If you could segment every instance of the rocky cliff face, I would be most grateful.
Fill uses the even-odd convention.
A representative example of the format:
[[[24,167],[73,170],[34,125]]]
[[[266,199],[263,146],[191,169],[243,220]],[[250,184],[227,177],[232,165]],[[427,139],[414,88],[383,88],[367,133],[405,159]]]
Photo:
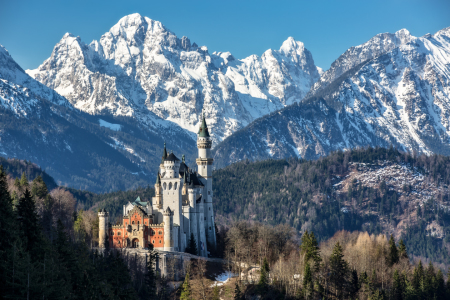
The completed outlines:
[[[449,125],[450,101],[450,29],[446,28],[433,35],[428,35],[420,38],[410,37],[410,41],[355,68],[328,86],[328,93],[319,97],[312,97],[297,105],[292,106],[256,121],[227,139],[215,148],[215,157],[221,166],[243,159],[255,160],[293,156],[307,158],[316,158],[335,150],[356,147],[393,145],[402,150],[432,153],[450,154],[450,129]]]
[[[254,55],[242,60],[237,60],[229,53],[209,53],[205,46],[200,47],[193,43],[186,37],[179,38],[160,23],[137,14],[133,14],[124,17],[97,41],[87,44],[70,34],[66,34],[55,47],[50,58],[36,69],[27,71],[32,77],[66,97],[75,107],[90,114],[102,114],[107,112],[116,116],[132,116],[141,124],[152,127],[163,126],[167,123],[175,123],[189,132],[194,140],[203,108],[215,140],[220,141],[251,122],[255,119],[290,104],[299,102],[319,77],[319,72],[313,61],[311,54],[302,43],[290,38],[284,42],[279,50],[268,50],[260,57]]]

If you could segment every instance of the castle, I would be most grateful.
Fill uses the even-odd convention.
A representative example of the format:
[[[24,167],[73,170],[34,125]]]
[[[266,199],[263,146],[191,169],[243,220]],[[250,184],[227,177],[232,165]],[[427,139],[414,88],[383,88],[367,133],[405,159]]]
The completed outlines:
[[[192,235],[197,243],[198,255],[207,256],[207,244],[215,248],[216,242],[213,203],[212,180],[212,169],[213,159],[211,155],[212,140],[209,133],[204,116],[203,116],[197,139],[198,155],[196,162],[198,171],[194,171],[185,164],[184,154],[181,161],[172,153],[168,154],[165,143],[162,159],[157,176],[155,187],[155,195],[151,202],[142,202],[139,197],[133,202],[129,202],[123,206],[123,216],[122,225],[109,225],[109,213],[102,209],[99,213],[99,246],[103,248],[107,246],[111,248],[148,248],[151,243],[155,250],[184,252]]]

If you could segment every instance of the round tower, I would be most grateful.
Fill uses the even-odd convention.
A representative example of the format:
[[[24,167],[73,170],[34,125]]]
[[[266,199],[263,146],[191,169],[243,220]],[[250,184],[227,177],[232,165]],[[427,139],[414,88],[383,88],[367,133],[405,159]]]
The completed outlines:
[[[160,173],[158,173],[155,185],[155,195],[153,198],[153,205],[159,209],[163,208],[162,207],[162,191],[161,178]],[[152,212],[150,213],[153,213],[153,209]]]
[[[108,246],[106,245],[107,239],[107,223],[109,215],[109,213],[104,209],[103,209],[98,212],[99,220],[99,248],[105,248]]]
[[[199,229],[200,235],[200,242],[202,239],[202,231],[206,234],[209,244],[215,247],[216,242],[214,218],[213,203],[212,178],[213,160],[211,152],[212,142],[204,115],[203,114],[201,125],[198,132],[197,144],[198,150],[198,157],[196,161],[198,168],[198,173],[204,186],[202,193],[203,211],[204,215],[203,217],[204,225]]]
[[[172,232],[173,228],[173,214],[169,207],[167,207],[163,214],[164,230],[164,251],[174,251],[174,247],[173,234]]]

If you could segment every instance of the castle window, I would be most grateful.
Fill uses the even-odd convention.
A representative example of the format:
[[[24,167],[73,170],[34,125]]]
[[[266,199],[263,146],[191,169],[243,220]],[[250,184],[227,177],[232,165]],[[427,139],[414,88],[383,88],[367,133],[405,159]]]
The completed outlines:
[[[209,207],[209,210],[211,210],[211,207]]]
[[[163,187],[165,191],[167,186],[166,183],[163,183]]]
[[[169,183],[169,190],[173,189],[172,188],[172,183]]]
[[[141,224],[139,223],[141,222],[137,221],[137,225]]]
[[[174,186],[174,190],[177,190],[177,183],[175,183]]]
[[[210,195],[210,193],[212,192],[208,191],[208,195]]]
[[[120,236],[121,234],[120,230],[117,234],[118,235]]]
[[[153,239],[152,243],[154,244],[155,242]]]
[[[204,217],[204,220],[206,220],[206,217]]]
[[[134,221],[132,221],[132,224],[134,224]]]
[[[162,231],[159,231],[158,234],[161,235],[162,235]]]
[[[160,239],[159,243],[161,244],[162,242]]]
[[[211,227],[209,227],[209,230],[211,230]]]

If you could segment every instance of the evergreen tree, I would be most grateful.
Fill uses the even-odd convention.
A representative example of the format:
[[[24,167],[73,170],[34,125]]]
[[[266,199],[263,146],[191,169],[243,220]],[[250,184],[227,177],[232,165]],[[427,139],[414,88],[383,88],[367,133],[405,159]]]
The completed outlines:
[[[192,300],[192,290],[190,285],[189,272],[187,272],[186,275],[185,279],[183,283],[180,298],[180,300]]]
[[[303,287],[306,300],[307,299],[312,295],[314,286],[313,288],[312,274],[309,262],[306,262],[304,274],[303,279]]]
[[[392,297],[392,300],[403,300],[404,298],[405,290],[405,286],[403,280],[398,271],[399,270],[395,270],[393,277]]]
[[[320,249],[318,245],[318,243],[313,232],[309,233],[306,230],[305,232],[302,236],[302,243],[300,247],[302,252],[305,256],[305,262],[312,260],[314,263],[314,267],[315,271],[317,271],[319,267],[319,265],[322,260],[320,256]]]
[[[220,288],[216,285],[215,284],[213,291],[213,293],[212,300],[220,300],[219,289]]]
[[[403,239],[402,238],[399,242],[398,254],[399,258],[399,259],[403,259],[404,258],[408,259],[407,251],[406,246],[404,243]]]
[[[147,267],[146,280],[145,278],[148,293],[148,297],[151,299],[156,299],[157,295],[157,289],[156,282],[157,284],[156,267],[156,262],[159,256],[157,252],[155,251],[149,251],[148,254],[147,260],[147,264],[146,269]]]
[[[356,299],[358,291],[359,291],[360,287],[360,285],[357,272],[354,268],[351,272],[350,276],[349,285],[349,294],[351,299]]]
[[[258,290],[262,293],[266,291],[267,291],[268,285],[268,274],[270,271],[268,263],[266,258],[264,258],[262,267],[261,268],[260,278],[258,284]]]
[[[20,180],[20,184],[21,188],[28,188],[28,182],[25,172],[23,172]]]
[[[439,269],[436,275],[436,278],[435,283],[433,289],[435,291],[434,298],[437,299],[445,299],[446,295],[446,290],[445,285],[444,276],[441,270]]]
[[[46,185],[41,176],[37,176],[32,182],[31,193],[33,197],[44,198],[48,195],[48,190]]]
[[[19,203],[17,209],[17,216],[19,227],[21,231],[21,234],[24,238],[27,251],[33,251],[36,255],[37,249],[36,245],[40,245],[42,240],[41,231],[39,220],[38,216],[36,212],[35,203],[28,189],[29,188],[25,188],[24,196],[19,199]]]
[[[334,286],[336,297],[339,298],[343,295],[343,289],[347,284],[348,268],[348,264],[343,258],[343,251],[341,246],[339,242],[337,242],[334,247],[333,251],[330,257],[330,280]]]
[[[411,283],[412,287],[414,291],[414,294],[418,296],[419,297],[421,297],[422,291],[422,283],[424,276],[424,271],[421,260],[419,263],[414,269],[413,276]]]
[[[389,267],[391,267],[395,264],[398,263],[399,259],[398,250],[394,240],[393,235],[391,235],[389,241],[389,247],[388,252],[386,258],[386,263],[387,263]]]
[[[4,283],[9,276],[9,270],[8,257],[11,253],[9,252],[13,251],[13,245],[15,237],[14,216],[13,208],[12,204],[12,200],[8,191],[8,187],[7,183],[6,174],[3,169],[3,165],[0,165],[0,238],[0,282]],[[0,283],[0,294],[4,296],[6,286]]]
[[[238,282],[238,280],[236,280],[235,283],[235,287],[234,300],[243,300],[243,296],[240,289]]]
[[[196,241],[193,233],[191,232],[190,238],[188,244],[188,245],[185,250],[186,253],[189,253],[194,255],[198,255],[198,253]]]

